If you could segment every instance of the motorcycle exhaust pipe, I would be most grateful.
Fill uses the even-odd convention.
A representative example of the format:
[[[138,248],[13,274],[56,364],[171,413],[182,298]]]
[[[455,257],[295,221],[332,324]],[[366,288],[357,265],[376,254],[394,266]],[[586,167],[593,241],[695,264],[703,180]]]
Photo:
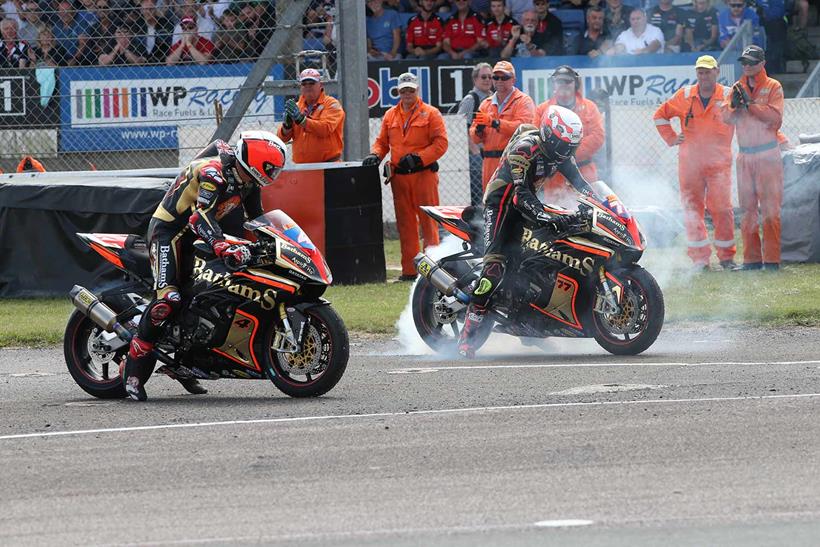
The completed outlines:
[[[89,290],[76,284],[71,290],[69,294],[71,300],[74,306],[82,313],[88,317],[96,324],[108,332],[116,333],[118,337],[129,343],[132,337],[131,332],[117,321],[117,315],[112,309],[102,302]]]
[[[444,269],[437,263],[425,254],[420,254],[415,259],[417,272],[425,278],[442,293],[448,296],[453,296],[463,303],[468,304],[471,298],[459,288],[457,286],[457,279]]]

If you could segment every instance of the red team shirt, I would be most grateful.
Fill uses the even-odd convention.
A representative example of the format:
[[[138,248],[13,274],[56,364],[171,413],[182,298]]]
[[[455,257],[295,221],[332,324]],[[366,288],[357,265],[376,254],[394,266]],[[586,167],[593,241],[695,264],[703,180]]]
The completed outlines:
[[[449,38],[451,47],[456,50],[460,51],[468,49],[474,45],[482,35],[484,31],[484,26],[481,20],[477,14],[471,10],[462,23],[457,14],[445,22],[444,27],[444,38]]]
[[[432,14],[429,20],[425,20],[419,15],[415,15],[409,20],[406,33],[406,41],[408,50],[419,46],[426,49],[440,45],[442,41],[444,33],[444,28],[441,20],[436,14]]]
[[[494,18],[487,22],[484,28],[484,32],[483,36],[488,43],[488,48],[495,48],[502,47],[507,43],[511,36],[511,28],[518,23],[511,16],[505,16],[504,20],[499,24]]]

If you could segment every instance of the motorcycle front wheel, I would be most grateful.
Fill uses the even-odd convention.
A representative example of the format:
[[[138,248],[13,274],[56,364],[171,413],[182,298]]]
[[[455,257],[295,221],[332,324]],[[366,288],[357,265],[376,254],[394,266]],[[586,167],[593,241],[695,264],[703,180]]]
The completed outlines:
[[[454,297],[448,297],[435,288],[427,279],[422,277],[418,279],[414,287],[412,297],[412,313],[415,326],[418,333],[424,342],[433,350],[440,353],[454,353],[457,348],[457,343],[465,320],[466,308],[454,312],[449,308],[454,301]],[[473,338],[474,346],[477,351],[485,343],[491,333],[494,321],[488,316],[481,323]],[[460,303],[455,306],[461,307]]]
[[[338,383],[345,371],[349,357],[349,342],[348,333],[342,320],[330,305],[319,305],[305,310],[308,319],[305,329],[301,351],[297,353],[281,353],[272,348],[277,329],[274,323],[270,325],[264,338],[264,347],[261,358],[266,375],[280,391],[292,397],[315,397],[327,393]]]
[[[636,267],[630,270],[614,273],[623,284],[623,292],[620,312],[615,314],[592,312],[594,328],[594,338],[601,347],[615,355],[636,355],[648,349],[657,338],[663,325],[665,313],[663,294],[654,277],[642,268]]]

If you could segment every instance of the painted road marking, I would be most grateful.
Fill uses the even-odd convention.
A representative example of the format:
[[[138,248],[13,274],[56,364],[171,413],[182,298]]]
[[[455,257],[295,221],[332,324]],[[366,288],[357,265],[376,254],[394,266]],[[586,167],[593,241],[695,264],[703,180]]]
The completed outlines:
[[[592,385],[579,386],[567,389],[561,391],[551,392],[550,395],[582,395],[602,393],[610,393],[632,391],[662,389],[668,387],[667,385],[630,384],[629,384],[596,384]]]
[[[235,425],[268,424],[327,421],[336,420],[350,420],[444,414],[458,414],[492,412],[573,407],[588,407],[628,405],[657,405],[713,402],[766,401],[782,399],[807,399],[820,398],[820,393],[752,396],[644,400],[548,403],[525,405],[511,405],[422,410],[362,414],[328,415],[276,418],[166,424],[112,428],[44,432],[8,435],[0,436],[0,441],[17,439],[128,432],[211,427]]]
[[[769,361],[747,362],[734,361],[718,362],[697,362],[693,363],[679,362],[623,362],[601,363],[556,363],[524,364],[490,365],[467,365],[432,367],[414,367],[385,371],[388,374],[418,374],[445,371],[500,369],[527,369],[550,368],[596,368],[619,367],[694,367],[727,365],[732,366],[743,366],[802,365],[809,366],[820,365],[820,360],[807,360],[805,361]]]
[[[594,524],[594,521],[582,519],[565,519],[563,520],[545,520],[534,523],[534,526],[539,527],[555,528],[564,527],[586,526]]]

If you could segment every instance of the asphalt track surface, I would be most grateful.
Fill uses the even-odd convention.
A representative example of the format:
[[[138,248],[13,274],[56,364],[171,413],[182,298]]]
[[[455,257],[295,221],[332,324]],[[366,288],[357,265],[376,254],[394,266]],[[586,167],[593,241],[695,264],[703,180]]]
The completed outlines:
[[[268,381],[209,381],[210,394],[192,397],[166,377],[154,377],[149,384],[150,402],[98,401],[84,395],[65,371],[61,349],[0,349],[0,545],[250,544],[361,545],[818,545],[820,530],[820,330],[669,327],[643,356],[611,357],[590,341],[552,341],[544,348],[523,348],[513,339],[497,336],[475,362],[467,362],[426,355],[402,355],[396,341],[354,339],[348,371],[336,389],[322,399],[294,400],[281,395]]]

